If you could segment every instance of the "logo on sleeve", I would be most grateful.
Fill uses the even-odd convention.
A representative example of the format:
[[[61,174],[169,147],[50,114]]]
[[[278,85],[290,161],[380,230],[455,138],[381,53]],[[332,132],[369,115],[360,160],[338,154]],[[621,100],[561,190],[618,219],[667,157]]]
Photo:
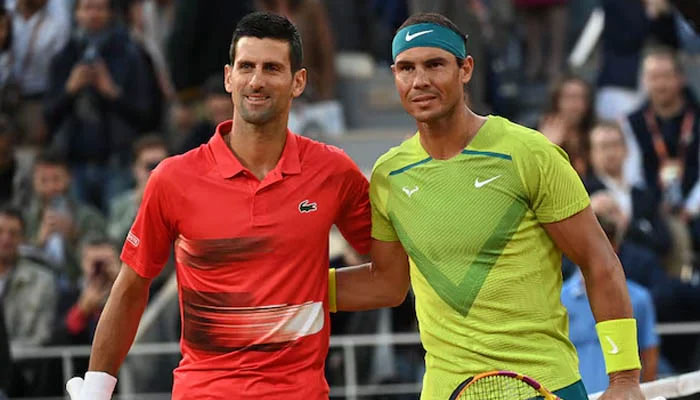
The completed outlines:
[[[402,189],[406,194],[409,198],[417,191],[420,189],[418,188],[420,187],[416,186],[413,188],[412,189],[405,186]]]
[[[138,247],[140,243],[140,239],[132,232],[130,230],[127,236],[126,241],[130,243],[132,246],[137,247]]]
[[[309,203],[309,200],[304,200],[299,204],[298,208],[300,213],[308,213],[312,212],[317,211],[317,203],[313,202],[314,203]]]

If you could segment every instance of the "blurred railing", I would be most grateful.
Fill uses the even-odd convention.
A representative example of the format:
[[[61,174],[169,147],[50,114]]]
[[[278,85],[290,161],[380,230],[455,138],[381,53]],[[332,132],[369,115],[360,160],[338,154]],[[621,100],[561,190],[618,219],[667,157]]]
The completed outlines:
[[[408,394],[419,393],[421,388],[421,382],[393,384],[384,384],[362,385],[358,383],[356,349],[365,346],[398,345],[420,345],[420,339],[418,333],[400,333],[392,334],[344,335],[331,337],[330,342],[331,349],[337,348],[342,349],[343,355],[344,386],[331,386],[331,397],[344,397],[349,400],[357,400],[359,396]],[[78,357],[87,357],[90,352],[90,346],[57,346],[32,348],[20,347],[12,347],[13,360],[44,359],[52,359],[61,358],[63,367],[63,377],[65,382],[74,375],[74,367],[73,358]],[[168,355],[179,354],[179,342],[169,342],[167,343],[143,343],[135,344],[131,349],[128,357],[150,355]],[[659,335],[677,335],[700,334],[700,321],[696,322],[659,324],[656,328]],[[144,395],[134,396],[128,388],[120,386],[121,399],[139,398],[144,399]],[[120,384],[129,380],[121,378],[129,373],[129,366],[126,362],[120,373]]]

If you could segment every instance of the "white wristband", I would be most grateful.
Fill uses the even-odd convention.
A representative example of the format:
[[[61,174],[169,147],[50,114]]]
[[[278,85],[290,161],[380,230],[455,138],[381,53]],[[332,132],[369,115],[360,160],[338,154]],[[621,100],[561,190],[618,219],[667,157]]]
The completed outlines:
[[[110,400],[118,379],[105,372],[88,371],[85,375],[83,386],[80,393],[80,399],[101,400]]]

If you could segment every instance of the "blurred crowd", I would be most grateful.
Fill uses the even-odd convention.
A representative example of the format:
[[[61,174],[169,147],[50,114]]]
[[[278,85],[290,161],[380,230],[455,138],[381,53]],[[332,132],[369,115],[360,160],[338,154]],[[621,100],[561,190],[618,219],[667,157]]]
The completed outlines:
[[[7,342],[17,347],[90,343],[101,309],[119,268],[119,251],[138,209],[148,175],[166,156],[182,153],[208,141],[218,123],[232,116],[232,104],[222,82],[233,27],[242,16],[256,9],[287,15],[299,28],[310,82],[302,98],[295,102],[289,123],[292,131],[322,139],[336,138],[351,128],[343,119],[350,105],[338,90],[341,70],[352,70],[352,65],[335,65],[340,54],[365,54],[377,69],[389,66],[392,34],[410,13],[430,10],[449,16],[468,35],[467,50],[476,60],[475,76],[469,86],[469,102],[477,112],[499,114],[534,127],[564,149],[593,197],[593,208],[625,268],[638,317],[646,379],[700,367],[698,335],[681,337],[673,343],[660,341],[653,331],[654,322],[700,321],[700,105],[693,90],[700,87],[700,39],[683,1],[659,0],[257,0],[5,0],[0,0],[0,201],[0,331],[0,391],[15,396],[61,395],[60,362],[9,361]],[[363,383],[418,381],[422,375],[422,354],[417,348],[382,347],[361,349],[358,355],[359,377]],[[333,315],[332,334],[417,331],[411,298],[396,309]],[[585,348],[592,342],[590,308],[577,302],[586,296],[576,266],[565,260],[562,301],[571,313],[571,336],[585,365],[596,365],[597,351]],[[605,19],[597,49],[587,64],[572,66],[566,61],[594,8],[603,10]],[[342,352],[329,352],[328,377],[331,384],[342,384]],[[341,242],[330,263],[339,267],[364,261]],[[544,87],[551,95],[535,103],[534,118],[523,117],[518,100],[542,92]],[[175,322],[153,340],[177,340],[180,328]],[[149,371],[166,389],[171,371]],[[152,286],[156,292],[173,270],[172,265]],[[596,385],[596,377],[584,375],[586,385]]]

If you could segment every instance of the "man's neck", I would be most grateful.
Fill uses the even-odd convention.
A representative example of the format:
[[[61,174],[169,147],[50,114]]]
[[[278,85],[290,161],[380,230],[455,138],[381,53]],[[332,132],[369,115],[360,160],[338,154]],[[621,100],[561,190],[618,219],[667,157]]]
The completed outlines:
[[[286,142],[287,126],[287,120],[275,120],[263,125],[255,125],[245,122],[238,115],[234,114],[233,124],[232,129],[228,136],[228,144],[229,146],[243,166],[250,170],[261,182],[267,174],[275,168],[281,156]]]
[[[605,179],[609,179],[616,183],[617,185],[621,186],[625,185],[625,181],[623,173],[621,169],[618,171],[608,171],[600,170],[596,170],[596,175],[601,178]]]
[[[652,103],[652,108],[655,114],[660,117],[665,119],[674,117],[680,114],[685,106],[685,100],[684,96],[679,96],[672,101],[665,104],[656,104]]]
[[[477,115],[464,105],[451,114],[438,120],[427,122],[420,122],[417,124],[420,132],[420,140],[422,145],[429,155],[435,159],[448,159],[460,153],[469,144],[476,134],[481,126],[486,122],[487,118]]]

